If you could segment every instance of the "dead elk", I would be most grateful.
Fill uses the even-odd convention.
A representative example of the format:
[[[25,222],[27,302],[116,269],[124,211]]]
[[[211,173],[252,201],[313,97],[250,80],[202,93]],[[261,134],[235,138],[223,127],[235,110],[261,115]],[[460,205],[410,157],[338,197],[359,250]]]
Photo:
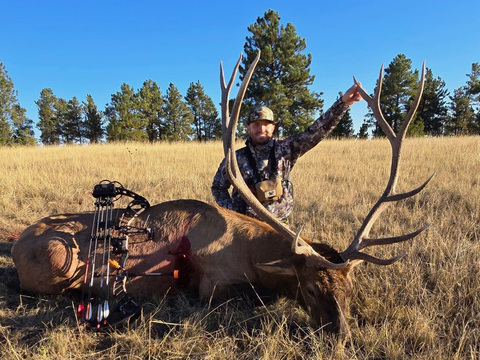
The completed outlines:
[[[367,247],[406,241],[418,235],[425,227],[406,235],[379,239],[369,238],[370,229],[380,214],[390,203],[410,197],[421,191],[431,178],[414,190],[399,194],[395,193],[402,142],[420,100],[425,76],[423,69],[416,98],[398,134],[395,134],[382,115],[379,102],[383,69],[381,70],[375,97],[371,97],[361,88],[361,94],[368,103],[392,147],[391,173],[384,192],[368,214],[347,250],[338,252],[328,245],[313,242],[294,232],[269,213],[251,193],[240,174],[235,154],[235,133],[243,97],[259,57],[259,53],[241,83],[230,117],[228,104],[229,94],[241,60],[239,59],[227,86],[221,69],[223,142],[228,174],[233,185],[263,221],[257,220],[217,206],[194,200],[176,200],[149,207],[138,216],[135,221],[148,224],[153,230],[153,239],[146,241],[141,234],[130,237],[127,272],[133,274],[166,273],[180,268],[182,275],[179,279],[148,276],[132,277],[126,288],[131,295],[153,295],[186,288],[198,290],[200,297],[206,299],[221,295],[230,285],[243,283],[260,284],[276,292],[297,300],[310,314],[317,324],[330,331],[345,330],[349,296],[353,287],[349,275],[356,262],[365,261],[380,265],[388,265],[398,260],[402,255],[389,259],[381,259],[361,251]],[[92,212],[51,216],[43,219],[29,227],[23,232],[12,248],[12,256],[23,288],[35,292],[55,294],[72,289],[80,289],[83,282],[93,219]]]

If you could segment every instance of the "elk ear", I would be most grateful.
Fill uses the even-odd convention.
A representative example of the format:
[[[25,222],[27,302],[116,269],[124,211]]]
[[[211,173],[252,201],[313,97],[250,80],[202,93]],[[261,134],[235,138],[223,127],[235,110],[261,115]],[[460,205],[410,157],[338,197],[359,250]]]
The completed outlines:
[[[260,263],[254,264],[258,269],[267,273],[272,274],[288,276],[295,276],[294,268],[290,259],[282,259],[271,262],[267,263]]]

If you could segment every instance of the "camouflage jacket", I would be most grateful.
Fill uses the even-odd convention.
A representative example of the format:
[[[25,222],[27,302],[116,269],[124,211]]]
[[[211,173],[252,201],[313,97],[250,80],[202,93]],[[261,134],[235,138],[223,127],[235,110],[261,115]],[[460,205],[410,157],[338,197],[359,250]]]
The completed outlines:
[[[293,208],[293,186],[290,180],[290,173],[298,158],[311,149],[330,133],[346,113],[348,106],[339,99],[328,110],[303,132],[281,140],[272,140],[265,145],[255,145],[248,139],[245,147],[237,150],[236,154],[239,167],[245,181],[249,186],[260,180],[266,180],[275,176],[280,176],[282,180],[283,194],[280,199],[274,202],[267,202],[263,205],[280,220],[285,222]],[[231,185],[225,170],[225,160],[222,161],[214,177],[211,189],[216,202],[221,206],[256,218],[254,212],[244,201],[234,188],[231,195],[228,191]],[[258,175],[262,179],[257,179],[247,156],[247,148],[248,146],[256,163]],[[277,167],[272,175],[269,161],[273,146]]]

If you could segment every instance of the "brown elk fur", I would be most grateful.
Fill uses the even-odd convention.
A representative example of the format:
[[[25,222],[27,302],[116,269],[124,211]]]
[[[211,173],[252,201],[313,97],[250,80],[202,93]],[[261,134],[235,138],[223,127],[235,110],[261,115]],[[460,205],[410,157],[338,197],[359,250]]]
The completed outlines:
[[[194,200],[177,200],[152,206],[139,216],[138,225],[147,220],[154,233],[153,240],[147,240],[144,235],[129,236],[129,246],[128,273],[170,272],[176,269],[180,270],[180,278],[162,277],[135,277],[127,287],[129,294],[146,296],[178,291],[184,288],[197,289],[201,298],[207,299],[222,295],[230,285],[243,283],[260,284],[276,292],[298,300],[301,305],[308,309],[316,321],[337,329],[342,325],[338,318],[338,312],[348,313],[347,296],[350,291],[349,268],[338,270],[317,269],[305,266],[302,256],[293,254],[290,242],[282,237],[272,228],[263,222],[214,205]],[[50,216],[27,228],[12,247],[12,256],[18,272],[22,288],[35,292],[57,294],[69,289],[81,289],[91,233],[93,213]],[[342,262],[337,252],[325,244],[312,244],[315,249],[333,262]],[[301,285],[311,289],[315,297],[322,299],[323,303],[317,303],[317,299],[308,302],[308,294],[302,294]]]

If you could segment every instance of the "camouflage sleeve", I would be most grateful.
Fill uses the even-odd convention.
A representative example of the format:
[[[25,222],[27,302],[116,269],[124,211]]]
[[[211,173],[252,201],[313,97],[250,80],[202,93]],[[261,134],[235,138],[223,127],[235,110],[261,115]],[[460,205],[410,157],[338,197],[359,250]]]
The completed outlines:
[[[229,209],[233,209],[233,201],[228,190],[231,186],[230,182],[227,177],[225,167],[225,158],[221,163],[214,177],[211,188],[212,193],[217,204],[222,207]]]
[[[311,125],[304,131],[286,139],[292,153],[292,160],[294,161],[299,157],[311,149],[316,145],[330,133],[340,121],[342,119],[349,107],[339,98],[334,104]]]

